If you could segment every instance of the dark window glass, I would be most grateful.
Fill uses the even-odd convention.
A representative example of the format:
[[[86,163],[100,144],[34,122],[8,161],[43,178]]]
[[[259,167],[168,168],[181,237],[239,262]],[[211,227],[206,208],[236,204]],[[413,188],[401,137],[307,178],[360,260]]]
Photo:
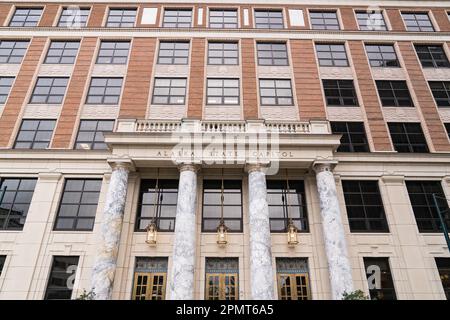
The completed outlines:
[[[436,263],[439,274],[442,284],[443,289],[447,300],[450,300],[450,258],[435,258]]]
[[[88,104],[116,105],[120,104],[119,103],[122,87],[122,78],[99,78],[92,78],[89,89],[86,102]]]
[[[381,80],[377,80],[376,82],[378,93],[382,103],[382,106],[389,107],[414,107],[413,101],[412,101],[406,81],[395,81]]]
[[[18,135],[17,135],[14,147],[16,149],[44,149],[48,148],[52,137],[56,121],[54,120],[23,119],[22,123]]]
[[[136,18],[136,9],[118,9],[114,8],[114,9],[110,8],[106,24],[107,27],[134,27]]]
[[[293,106],[293,97],[291,84],[291,80],[287,79],[259,79],[261,105],[266,105]]]
[[[398,61],[394,46],[393,45],[373,44],[366,44],[365,46],[369,61],[369,62],[372,67],[400,67],[399,61]]]
[[[256,28],[267,29],[282,29],[284,28],[283,17],[283,12],[280,10],[256,10],[254,11],[255,19],[255,26]]]
[[[238,19],[237,10],[233,9],[223,10],[225,9],[211,9],[209,12],[209,27],[211,28],[230,29],[234,28],[238,28]]]
[[[221,180],[203,180],[203,204],[202,227],[202,232],[216,232],[220,222],[221,216]],[[224,196],[223,217],[225,225],[229,228],[229,232],[242,232],[242,182],[238,180],[224,180]]]
[[[336,12],[334,11],[310,11],[310,18],[312,29],[323,30],[340,30],[340,27]]]
[[[79,47],[79,41],[52,41],[51,43],[44,63],[49,64],[73,64],[77,56],[78,51]]]
[[[238,65],[239,61],[238,42],[208,42],[208,65]]]
[[[434,205],[433,194],[436,194],[439,208],[446,222],[447,228],[450,228],[450,218],[448,205],[440,181],[406,181],[406,184],[410,200],[419,232],[424,233],[442,233],[442,228],[436,206]]]
[[[192,10],[190,9],[165,9],[164,11],[163,26],[162,24],[163,27],[172,28],[190,28],[192,23]]]
[[[288,60],[288,56],[286,43],[268,43],[262,42],[264,43],[257,43],[257,48],[258,64],[260,65],[281,66],[285,66],[289,65]]]
[[[54,230],[63,230],[90,231],[93,229],[102,181],[99,179],[66,179],[64,188],[55,225]]]
[[[34,191],[37,179],[6,178],[0,180],[0,230],[22,230],[27,215]]]
[[[431,90],[434,97],[436,103],[438,107],[450,107],[450,81],[430,81],[429,84]]]
[[[379,257],[364,257],[364,264],[369,287],[370,299],[373,300],[396,300],[396,296],[395,289],[390,269],[389,262],[389,258]]]
[[[348,180],[342,182],[343,189],[347,213],[351,232],[389,232],[383,204],[380,193],[377,181],[356,181]]]
[[[321,43],[316,45],[316,50],[320,66],[325,67],[346,67],[349,65],[346,53],[345,44],[329,44]]]
[[[31,104],[61,104],[63,101],[69,79],[68,77],[38,77],[30,101]]]
[[[448,59],[442,46],[440,45],[415,45],[415,49],[422,66],[422,67],[427,68],[449,68],[450,64]]]
[[[178,180],[159,180],[157,192],[156,191],[156,179],[151,179],[149,180],[142,180],[141,182],[138,206],[138,210],[136,220],[136,231],[145,231],[146,228],[154,218],[159,231],[174,231],[176,214],[178,191]]]
[[[181,42],[161,41],[159,47],[158,64],[182,65],[188,64],[189,53],[189,49],[190,45],[189,42]]]
[[[427,13],[415,12],[401,12],[402,17],[406,27],[407,31],[431,32],[433,32],[434,28],[430,19]]]
[[[5,263],[6,257],[5,255],[0,255],[0,276],[1,276],[3,269]]]
[[[75,146],[76,149],[85,149],[100,150],[104,150],[108,148],[104,141],[104,133],[111,132],[113,131],[114,124],[114,120],[81,120]]]
[[[87,25],[87,21],[90,13],[90,8],[66,7],[68,8],[63,8],[58,24],[58,27],[66,27],[71,28],[84,27]]]
[[[47,300],[58,300],[63,299],[67,300],[71,299],[75,277],[78,265],[79,257],[77,256],[54,256],[46,291],[44,299]]]
[[[153,94],[152,100],[152,104],[159,105],[180,105],[185,104],[186,86],[186,78],[155,78]]]
[[[97,59],[96,64],[126,64],[128,59],[130,45],[130,41],[101,41]]]
[[[333,134],[343,134],[340,141],[341,143],[336,152],[370,152],[369,147],[363,122],[331,122],[331,128]]]
[[[270,226],[271,232],[286,232],[291,219],[300,232],[308,232],[309,230],[305,192],[304,181],[289,181],[289,190],[287,189],[287,180],[267,180],[267,199],[269,207]]]
[[[21,63],[26,52],[28,47],[29,41],[18,41],[2,40],[0,43],[0,63],[17,64]]]
[[[394,148],[397,152],[404,153],[424,153],[429,152],[424,134],[423,133],[420,123],[388,123],[390,133]]]
[[[6,101],[8,97],[13,83],[15,78],[13,77],[0,77],[0,104],[4,104]]]
[[[325,95],[328,106],[358,106],[358,101],[355,90],[354,85],[352,80],[322,80]]]
[[[207,104],[212,105],[239,105],[239,79],[226,79],[208,78],[207,81]]]
[[[445,128],[447,132],[447,134],[450,140],[450,123],[444,123]]]
[[[41,8],[36,7],[34,8],[16,8],[16,9],[12,18],[9,24],[10,27],[32,27],[37,26],[39,21],[42,14],[43,9]]]
[[[359,27],[360,30],[369,31],[386,31],[388,30],[382,12],[376,12],[370,13],[366,11],[356,11],[356,15]]]

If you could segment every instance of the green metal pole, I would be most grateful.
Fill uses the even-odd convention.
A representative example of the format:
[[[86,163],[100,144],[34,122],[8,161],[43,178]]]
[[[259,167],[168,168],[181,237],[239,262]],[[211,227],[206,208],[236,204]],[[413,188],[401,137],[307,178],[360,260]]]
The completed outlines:
[[[432,194],[435,206],[441,223],[443,234],[444,232],[444,237],[445,237],[448,249],[450,252],[450,238],[446,224],[438,205],[436,193],[435,195],[434,193]],[[443,198],[446,202],[448,200],[444,198]]]

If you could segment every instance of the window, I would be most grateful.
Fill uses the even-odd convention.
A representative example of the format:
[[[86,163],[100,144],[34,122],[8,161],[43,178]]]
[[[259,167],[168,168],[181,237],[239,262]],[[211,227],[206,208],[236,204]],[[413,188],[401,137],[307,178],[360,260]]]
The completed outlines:
[[[0,104],[5,104],[6,101],[8,97],[13,83],[15,78],[13,77],[0,77]]]
[[[55,224],[54,230],[63,230],[90,231],[93,229],[102,181],[99,179],[67,179],[65,182],[63,193],[58,213]]]
[[[136,231],[144,231],[154,217],[158,231],[174,231],[175,224],[178,190],[178,180],[158,180],[158,187],[156,190],[156,180],[154,179],[141,181],[137,215],[136,220]]]
[[[444,123],[445,128],[447,132],[448,137],[450,140],[450,123]]]
[[[121,28],[130,27],[134,27],[136,18],[136,9],[118,9],[114,8],[113,10],[112,7],[109,11],[108,17],[107,18],[106,27],[112,27]]]
[[[0,41],[0,63],[15,64],[20,64],[26,52],[28,47],[29,41],[7,41],[3,40],[5,41]]]
[[[81,27],[86,27],[88,18],[90,13],[90,8],[67,7],[68,8],[63,8],[58,24],[58,27],[69,27],[67,28],[76,27],[74,28]]]
[[[22,230],[25,223],[26,218],[32,198],[37,180],[37,179],[7,178],[0,179],[0,230]]]
[[[17,136],[14,148],[17,149],[44,149],[48,148],[50,142],[52,137],[54,128],[56,121],[52,120],[24,119],[22,122],[19,132]]]
[[[99,64],[126,64],[128,59],[130,43],[129,41],[102,41],[100,46],[96,63]]]
[[[234,28],[238,28],[238,21],[237,10],[233,9],[224,10],[222,9],[211,9],[209,12],[209,27],[211,28],[230,29]]]
[[[370,65],[373,67],[400,67],[399,61],[398,61],[394,46],[393,45],[373,44],[366,44],[365,46]]]
[[[54,256],[46,291],[44,299],[46,300],[65,299],[71,299],[72,296],[73,286],[75,279],[79,258],[78,256]]]
[[[370,152],[369,147],[363,122],[331,122],[331,129],[333,134],[343,134],[340,141],[341,143],[336,152]]]
[[[1,276],[3,269],[5,263],[6,257],[5,255],[0,255],[0,276]]]
[[[159,105],[165,105],[163,104],[172,105],[181,105],[185,104],[186,86],[186,78],[155,78],[153,94],[152,100],[152,104]]]
[[[383,204],[380,193],[377,181],[358,181],[348,180],[342,182],[343,189],[347,213],[351,232],[389,232]]]
[[[377,257],[364,257],[363,259],[367,278],[368,282],[369,291],[371,300],[396,300],[396,295],[393,281],[390,269],[389,262],[389,258]]]
[[[412,153],[429,152],[427,145],[426,140],[421,128],[420,123],[388,123],[390,133],[394,148],[397,152],[404,153]]]
[[[206,258],[205,265],[205,282],[206,286],[205,293],[205,300],[239,300],[239,288],[238,284],[239,266],[238,258]]]
[[[406,181],[406,184],[410,200],[419,232],[424,233],[441,233],[442,229],[438,213],[433,198],[433,194],[442,198],[437,198],[439,208],[446,222],[447,228],[450,228],[450,217],[448,213],[449,208],[442,188],[440,181]]]
[[[175,42],[161,41],[159,47],[158,64],[184,65],[188,64],[189,53],[189,49],[190,45],[189,42]]]
[[[427,13],[413,12],[402,12],[401,14],[403,19],[406,26],[407,31],[408,31],[434,32],[434,28],[430,19]]]
[[[435,258],[436,263],[439,274],[442,284],[443,289],[447,300],[450,300],[450,258]]]
[[[259,29],[282,29],[284,28],[283,17],[283,12],[280,10],[256,10],[254,11],[255,19],[255,27]]]
[[[34,8],[16,8],[16,9],[12,18],[9,24],[10,27],[32,27],[37,26],[41,16],[43,9],[41,8],[36,7]]]
[[[382,12],[374,12],[360,11],[356,11],[356,16],[360,30],[369,31],[386,31],[388,30]]]
[[[114,120],[81,120],[75,145],[76,150],[77,149],[105,150],[108,148],[104,141],[104,133],[111,132],[113,131],[114,124]]]
[[[77,56],[78,51],[79,47],[79,41],[52,41],[51,43],[44,63],[49,64],[73,64]]]
[[[323,86],[327,104],[329,106],[358,106],[358,101],[352,80],[323,80]]]
[[[229,228],[229,232],[242,232],[242,182],[239,180],[224,180],[224,191],[223,214],[224,223]],[[216,232],[217,228],[219,225],[221,217],[221,180],[203,180],[203,206],[202,229],[203,232]]]
[[[278,298],[281,300],[310,300],[311,296],[309,278],[309,271],[307,258],[276,258],[276,264],[278,288]]]
[[[381,100],[382,106],[387,107],[414,107],[413,101],[412,101],[406,81],[395,81],[381,80],[377,80],[376,83],[379,96]]]
[[[165,9],[164,11],[163,26],[162,24],[163,27],[172,28],[190,28],[192,23],[192,10],[190,9],[182,9],[184,10],[176,9]]]
[[[208,65],[238,65],[239,61],[238,44],[237,42],[208,42]]]
[[[207,105],[239,105],[239,79],[223,79],[207,78]]]
[[[427,68],[449,68],[450,64],[442,46],[438,45],[415,45],[415,49],[422,66],[422,67]]]
[[[312,29],[323,30],[340,30],[340,27],[336,12],[334,11],[310,11],[310,18]]]
[[[286,43],[263,43],[259,42],[261,43],[257,43],[257,49],[258,63],[259,65],[282,66],[288,66],[288,56]]]
[[[430,81],[429,84],[431,90],[434,97],[436,103],[438,107],[450,107],[450,81]]]
[[[261,105],[266,105],[293,106],[293,99],[291,83],[290,79],[260,79],[259,81],[260,93]]]
[[[270,228],[271,232],[287,232],[291,218],[294,224],[300,232],[309,232],[304,182],[302,181],[289,180],[289,191],[287,188],[287,180],[267,180],[267,199],[269,208]]]
[[[31,104],[61,104],[63,101],[69,77],[38,77],[37,81],[32,94],[30,101]]]
[[[136,262],[134,276],[134,282],[132,300],[165,300],[165,296],[167,277],[168,259],[164,257],[136,257]]]
[[[316,44],[316,49],[319,62],[319,65],[323,67],[346,67],[349,65],[346,53],[345,44]]]
[[[120,98],[122,86],[122,78],[99,78],[92,78],[89,89],[86,102],[88,104],[116,105],[118,105]]]

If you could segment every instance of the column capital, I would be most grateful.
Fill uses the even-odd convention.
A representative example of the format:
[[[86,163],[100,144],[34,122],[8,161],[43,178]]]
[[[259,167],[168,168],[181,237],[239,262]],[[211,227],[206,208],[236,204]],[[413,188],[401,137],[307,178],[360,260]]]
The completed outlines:
[[[245,172],[246,172],[249,174],[255,171],[259,171],[265,173],[267,170],[269,166],[269,163],[246,163],[244,168]]]
[[[128,158],[109,158],[111,159],[107,159],[108,164],[111,166],[112,170],[120,169],[121,168],[126,169],[129,171],[134,171],[136,170],[134,164],[132,160]]]
[[[313,169],[316,173],[317,174],[321,172],[327,171],[332,172],[334,168],[337,164],[338,162],[334,160],[329,160],[331,161],[314,161],[312,167]]]
[[[201,168],[199,164],[185,163],[181,163],[177,165],[180,173],[184,171],[191,171],[195,173],[197,173],[200,169]]]

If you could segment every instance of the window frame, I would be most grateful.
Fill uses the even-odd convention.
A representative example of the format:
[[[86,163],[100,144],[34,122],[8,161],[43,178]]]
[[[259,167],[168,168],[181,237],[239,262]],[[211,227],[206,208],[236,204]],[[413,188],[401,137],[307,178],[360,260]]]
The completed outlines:
[[[108,11],[105,22],[105,27],[112,28],[132,28],[136,26],[138,15],[138,8],[136,7],[119,7],[109,6]],[[120,22],[113,22],[109,21],[111,16],[115,16],[117,15],[112,15],[110,14],[114,11],[123,11],[120,15],[121,19],[120,18]],[[132,23],[128,22],[123,22],[124,17],[128,17],[128,15],[125,15],[125,12],[132,12],[130,11],[134,11],[134,21],[132,25],[128,25]],[[110,24],[114,24],[115,25],[110,25]]]
[[[414,108],[415,106],[407,82],[404,80],[376,80],[375,82],[377,90],[378,95],[381,102],[382,107],[408,108]],[[399,96],[399,92],[403,92],[408,94],[408,97],[403,97]],[[409,101],[409,105],[402,105],[400,101]],[[402,85],[404,88],[394,88],[394,84]],[[380,88],[384,84],[389,85],[389,88]],[[387,100],[393,100],[394,104],[390,104]],[[388,93],[389,93],[387,97],[382,95]]]
[[[427,141],[420,123],[416,122],[387,122],[390,136],[395,150],[399,153],[430,153]],[[412,144],[410,140],[410,135],[417,135],[417,136],[421,134],[424,142],[423,144],[417,143]],[[406,143],[397,143],[397,147],[392,134],[397,135],[403,134],[405,137],[402,139],[407,141]],[[421,133],[415,132],[409,133],[407,129],[408,126],[412,128],[411,124],[412,125],[419,125],[415,129],[420,128]],[[392,132],[392,128],[395,124],[397,126],[401,125],[402,132]],[[422,146],[426,146],[426,151],[414,151],[414,146],[418,147]],[[400,144],[400,147],[407,147],[408,151],[397,151],[398,144]]]
[[[30,42],[29,40],[18,40],[10,39],[12,40],[7,39],[9,40],[0,40],[0,50],[10,50],[9,54],[6,56],[7,55],[2,55],[0,56],[1,58],[5,57],[6,58],[4,62],[0,60],[0,64],[21,64],[28,50]],[[4,48],[1,47],[3,43],[14,43],[12,47],[8,47]],[[23,49],[23,55],[19,55],[13,54],[15,50],[19,50],[22,51]],[[25,44],[26,44],[25,47],[21,47],[17,48],[16,47],[18,43]],[[20,58],[20,62],[16,62],[16,61],[11,62],[12,59],[18,59],[16,58]]]
[[[436,68],[434,69],[443,68],[450,68],[450,62],[444,48],[442,44],[414,44],[414,49],[422,67],[423,68]],[[438,59],[434,56],[438,53],[432,52],[431,48],[438,48],[442,51],[438,54],[442,54],[445,59]],[[429,55],[430,59],[422,59],[421,55],[425,54]],[[425,50],[419,49],[426,49],[426,53]]]
[[[387,282],[390,287],[377,289],[369,289],[369,296],[371,300],[397,300],[397,295],[395,287],[395,283],[393,278],[390,263],[390,257],[380,257],[363,257],[363,261],[366,278],[370,276],[367,272],[368,266],[375,265],[380,268],[380,283]],[[392,299],[379,299],[379,294],[383,295],[386,291],[392,295]],[[384,264],[387,268],[384,269],[379,266]]]
[[[432,94],[437,107],[440,108],[446,108],[450,107],[450,81],[436,81],[432,80],[434,81],[428,81],[428,84],[430,88],[430,90]],[[439,93],[444,94],[445,92],[446,98],[446,99],[437,96],[438,94]],[[443,104],[438,101],[444,101],[447,103]],[[433,86],[437,85],[441,86],[438,88],[434,87]]]
[[[295,106],[294,96],[292,84],[292,81],[289,77],[288,79],[284,78],[259,78],[258,83],[260,102],[260,106]],[[291,92],[291,96],[281,96],[277,94],[278,90],[287,90],[288,88]],[[268,96],[262,95],[262,89],[274,90],[275,94],[274,96]],[[261,87],[261,81],[273,81],[273,87]],[[277,81],[289,82],[289,88],[283,87],[278,88]],[[276,99],[274,104],[263,103],[263,99],[267,99],[266,98],[271,99]],[[279,102],[280,99],[291,99],[291,103],[284,104]]]
[[[366,18],[366,23],[370,14],[372,14],[367,11],[361,10],[355,10],[354,12],[356,21],[358,26],[359,31],[389,31],[388,26],[386,23],[385,15],[384,14],[384,10],[379,10],[382,12],[378,13],[381,15],[383,23],[381,24],[382,28],[376,28],[370,29],[372,28],[367,27],[367,22],[365,26],[361,24],[361,20],[359,16],[363,14],[369,16]]]
[[[13,76],[0,76],[0,105],[5,105],[8,99],[15,81],[15,77]],[[4,79],[9,79],[7,80],[11,82],[10,84],[4,84],[2,83]],[[8,91],[8,93],[3,93],[3,90]]]
[[[23,118],[20,127],[17,133],[14,144],[13,149],[17,149],[19,150],[24,149],[28,150],[33,149],[40,149],[38,150],[48,149],[52,140],[57,120],[55,119],[41,119],[27,118]],[[22,130],[25,121],[36,121],[38,122],[36,130]],[[28,132],[29,131],[34,132],[32,140],[22,140],[18,141],[19,136],[21,132],[26,132],[24,131]],[[37,140],[36,142],[36,136],[41,132],[51,132],[51,135],[49,140],[48,141],[44,140]],[[49,122],[47,123],[53,122],[53,126],[52,130],[39,130],[39,128],[42,122]],[[31,143],[30,147],[28,148],[17,147],[18,142],[19,143]],[[44,148],[36,148],[34,147],[36,143],[47,143],[47,146]]]
[[[211,106],[235,106],[240,105],[240,78],[216,78],[208,77],[206,80],[206,105]],[[237,89],[237,96],[225,95],[225,91],[228,89],[233,89],[233,90]],[[232,81],[237,83],[237,87],[225,87],[225,81]],[[210,81],[221,81],[221,87],[210,87]],[[210,89],[221,89],[221,95],[210,95]],[[208,100],[212,97],[219,98],[221,102],[217,103],[212,103]],[[236,103],[224,103],[229,98],[237,98]]]
[[[70,78],[66,76],[38,76],[35,83],[28,104],[41,104],[56,105],[60,105],[64,103],[65,98]],[[49,92],[46,94],[38,94],[35,92],[41,88],[49,88]],[[52,90],[59,88],[64,88],[64,94],[52,94]],[[39,81],[46,81],[43,79],[51,79],[51,85],[39,85]],[[66,81],[65,86],[59,85],[54,85],[55,81],[60,79]],[[40,101],[37,102],[33,101],[37,97],[45,97],[45,101],[42,102]],[[60,97],[60,102],[50,102],[49,100],[56,97]]]
[[[88,105],[93,105],[112,106],[116,106],[120,105],[124,84],[123,82],[124,78],[123,77],[111,76],[93,76],[95,77],[91,77],[88,89],[86,96],[85,104]],[[105,86],[96,86],[93,88],[104,88],[103,93],[102,95],[96,94],[90,94],[92,87],[93,81],[99,79],[106,79],[106,83]],[[119,79],[121,80],[120,88],[120,92],[118,95],[114,94],[106,94],[107,89],[112,88],[119,88],[119,86],[109,86],[108,83],[112,80]],[[117,97],[117,102],[115,103],[105,103],[105,98],[107,97]],[[97,103],[95,103],[89,102],[89,98],[94,96],[97,97],[101,97],[101,102]]]
[[[44,11],[44,6],[36,6],[30,5],[32,6],[19,6],[15,7],[14,13],[12,14],[8,24],[8,27],[37,27],[39,24],[42,18]],[[20,25],[10,25],[13,23],[17,23],[13,20],[16,16],[18,10],[28,10],[26,17],[23,21],[18,21],[23,23]],[[30,11],[32,11],[33,10],[40,10],[39,18],[35,21],[32,21],[36,23],[31,25],[29,24],[27,25],[28,21],[27,21],[30,16]],[[31,15],[34,16],[38,16],[36,15]],[[24,15],[19,15],[22,16]]]
[[[406,31],[411,32],[436,32],[436,29],[431,19],[429,11],[419,11],[415,12],[413,11],[409,11],[405,10],[407,11],[400,11],[400,14],[405,27]],[[421,26],[418,21],[426,21],[424,20],[417,19],[418,14],[419,15],[426,15],[430,24],[432,30],[422,30],[429,27]],[[412,26],[409,26],[406,21],[414,21],[416,25]],[[415,19],[405,19],[405,15],[413,15]],[[412,31],[411,28],[415,28]]]
[[[384,43],[365,43],[364,45],[368,61],[371,68],[401,68],[400,61],[399,61],[395,46],[394,44]],[[394,54],[395,56],[395,64],[390,65],[394,60],[390,60],[385,58],[386,54]],[[392,48],[392,52],[383,52],[382,47],[388,47]],[[376,55],[382,57],[377,59],[371,58],[371,54]],[[378,51],[369,51],[370,47],[377,47]]]
[[[56,64],[71,65],[75,64],[76,59],[77,59],[80,47],[80,41],[78,40],[52,40],[48,48],[43,64]],[[65,53],[71,52],[76,49],[72,48],[67,48],[68,43],[69,44],[75,44],[76,42],[77,46],[77,47],[75,55],[69,55]],[[63,46],[62,48],[57,48],[51,47],[55,44],[57,44],[62,42]],[[53,55],[52,49],[54,51],[61,51],[61,55]],[[55,58],[59,61],[55,62],[48,62],[49,58]],[[72,61],[70,62],[61,62],[61,61],[66,58],[72,59]],[[52,54],[51,56],[49,55]]]
[[[87,6],[83,7],[80,7],[80,11],[88,11],[88,13],[87,15],[81,14],[80,17],[85,17],[85,21],[78,26],[76,27],[87,27],[88,22],[91,14],[92,8]],[[66,16],[64,16],[65,11],[69,9],[69,7],[63,7],[59,16],[58,21],[56,25],[58,27],[65,27],[70,28],[74,25],[69,26],[65,25],[61,25],[65,23],[67,24],[67,21],[63,21],[62,18]]]
[[[446,274],[450,275],[450,258],[448,257],[434,257],[435,262],[437,271],[441,280],[442,287],[447,300],[450,300],[450,280],[448,277],[446,280],[446,287],[444,284],[444,274]],[[444,264],[448,264],[448,266],[445,266],[441,267],[439,266]]]
[[[311,9],[313,10],[308,10],[308,17],[310,24],[310,28],[313,30],[341,30],[341,22],[339,18],[338,10],[331,10]],[[337,24],[327,24],[326,21],[327,19],[330,20],[335,18],[325,18],[324,15],[326,14],[330,14],[330,13],[334,14]],[[314,24],[313,21],[311,14],[319,14],[322,16],[318,17],[313,18],[322,20],[320,24]],[[332,27],[337,25],[337,28]]]
[[[74,149],[77,150],[87,150],[85,149],[80,147],[79,149],[78,145],[84,143],[85,143],[90,145],[88,150],[108,150],[108,148],[105,143],[103,138],[103,142],[96,141],[97,135],[98,133],[105,134],[103,133],[113,132],[115,123],[115,119],[81,119],[79,123],[77,134],[74,144]],[[80,133],[84,133],[82,132],[93,132],[93,140],[91,141],[83,140],[79,140],[80,134]],[[85,123],[88,122],[96,122],[96,126],[95,130],[81,130],[83,122]],[[98,130],[99,124],[105,122],[111,122],[112,124],[112,130],[110,131],[102,130]],[[101,148],[91,147],[94,145],[95,147],[95,144],[105,145],[105,148]]]
[[[129,40],[117,40],[119,41],[111,40],[101,40],[97,54],[96,60],[95,64],[109,64],[126,65],[128,62],[130,53],[131,41]],[[127,43],[128,45],[127,53],[125,61],[119,63],[114,61],[117,59],[123,59],[125,56],[115,54],[119,51],[126,50],[121,48],[118,49],[117,46],[120,43]],[[101,47],[105,44],[114,44],[114,48],[110,49],[111,48],[105,48]],[[101,53],[112,49],[112,55],[107,55]],[[98,61],[101,59],[107,59],[111,60],[107,62],[102,62]]]
[[[163,10],[162,17],[161,21],[162,20],[161,24],[162,28],[191,28],[193,25],[194,20],[193,7],[189,8],[165,7]],[[190,21],[188,26],[186,22],[179,22],[180,12],[190,12]],[[167,18],[166,13],[169,12],[177,12],[176,17],[176,21],[177,22],[166,22],[165,19]],[[166,25],[171,23],[171,26]],[[170,17],[175,17],[175,16],[167,16]],[[182,16],[180,17],[184,17],[186,16]]]
[[[316,42],[315,45],[315,49],[317,57],[318,62],[320,67],[347,67],[351,66],[349,64],[347,52],[345,43],[334,43]],[[342,46],[343,50],[344,51],[333,51],[332,47],[336,47],[334,46]],[[322,58],[320,57],[320,53],[328,53],[330,54],[330,58]],[[336,58],[335,55],[343,52],[345,55],[345,59],[341,58]],[[319,51],[319,46],[327,46],[329,50],[324,51],[320,50]],[[332,63],[328,65],[326,64],[322,64],[323,61],[329,61]],[[345,64],[337,64],[336,61],[345,61]]]
[[[323,91],[327,107],[359,107],[359,101],[354,83],[354,80],[344,79],[322,79]],[[353,94],[352,98],[349,96],[343,96],[342,93],[343,90],[351,90]],[[327,90],[337,90],[339,95],[335,96],[327,95]],[[329,103],[329,99],[335,99],[339,100],[339,104],[333,104]],[[344,101],[349,99],[353,99],[355,103],[353,104],[348,104]],[[343,84],[349,84],[352,83],[352,88],[348,87],[342,87]],[[331,87],[325,84],[327,83],[332,84],[336,84],[336,86]]]
[[[238,29],[239,27],[239,12],[238,8],[223,8],[213,7],[208,9],[208,28],[215,29]],[[225,23],[225,12],[234,12],[236,13],[235,17],[237,21],[230,23]],[[212,23],[215,25],[219,25],[220,23],[220,26],[210,26],[212,25],[211,21],[212,15],[211,17],[211,12],[222,12],[222,15],[213,17],[214,18],[221,18],[222,22],[216,22]],[[235,27],[225,27],[225,25],[227,25],[230,24],[235,25]]]
[[[239,65],[239,41],[219,41],[212,40],[208,41],[208,60],[207,64],[210,65]],[[218,49],[213,49],[209,46],[212,44],[221,45],[223,49],[217,50]],[[236,52],[236,56],[235,58],[231,57],[226,57],[226,52]],[[211,56],[211,52],[220,52],[222,56],[218,57],[213,57]],[[225,49],[226,44],[231,44],[236,46],[236,48],[231,50],[232,49]],[[222,63],[213,63],[212,64],[211,59],[220,59]],[[224,63],[228,60],[226,59],[235,59],[237,63]]]
[[[273,41],[274,42],[262,41],[256,41],[256,50],[257,60],[258,66],[289,66],[289,59],[288,46],[287,42]],[[277,57],[275,56],[277,52],[281,52],[285,53],[285,57]],[[260,54],[265,52],[270,53],[270,57],[261,57]],[[284,46],[284,50],[279,50],[275,48],[277,46]],[[270,46],[270,50],[260,48],[263,46]],[[270,60],[270,63],[262,63],[262,60]],[[284,62],[280,64],[277,64],[276,61]]]
[[[189,65],[190,51],[191,46],[189,41],[165,40],[160,40],[159,42],[158,51],[157,64],[162,65]],[[162,48],[161,44],[169,44],[173,45],[173,48]],[[171,54],[162,56],[161,53],[162,50],[167,51],[171,51]],[[176,46],[182,44],[187,44],[187,49],[184,48],[180,49]],[[183,59],[186,61],[177,63],[175,61],[178,59]],[[161,59],[170,59],[170,62],[162,62]],[[177,55],[180,53],[184,53],[182,56]]]
[[[348,153],[363,152],[370,152],[370,148],[369,143],[367,138],[367,134],[366,127],[363,121],[331,121],[330,123],[331,129],[333,134],[342,134],[341,143],[336,152],[344,152]],[[349,128],[349,124],[353,124],[362,125],[363,131],[356,132]],[[354,135],[363,135],[365,142],[363,143],[353,143]],[[346,132],[341,132],[334,128],[333,129],[334,125],[345,124]],[[355,145],[364,146],[365,150],[363,151],[355,151]],[[343,139],[350,141],[347,143],[343,143]],[[348,150],[343,150],[348,144]]]
[[[254,28],[256,29],[281,30],[285,28],[285,17],[283,8],[254,8],[253,11]],[[271,17],[270,14],[272,13],[280,13],[281,15],[281,24],[279,22],[275,23],[271,22],[272,19],[280,19],[280,17]],[[268,23],[259,23],[258,25],[257,19],[268,19]],[[266,15],[261,17],[257,17],[257,12],[260,13],[265,13]],[[282,27],[275,27],[277,26],[281,26]]]
[[[153,83],[152,97],[151,101],[151,105],[185,105],[186,103],[186,98],[188,81],[186,77],[155,77]],[[173,88],[183,88],[183,87],[179,86],[172,86],[173,79],[174,80],[184,80],[184,91],[184,95],[183,96],[179,95],[171,95],[171,92]],[[155,95],[155,91],[158,89],[163,89],[165,88],[169,89],[169,91],[168,95]],[[169,86],[157,86],[157,81],[160,80],[170,80]],[[155,97],[167,97],[167,103],[156,103],[155,101]],[[177,103],[179,102],[171,103],[171,99],[175,97],[183,97],[183,102]]]
[[[55,290],[55,288],[51,288],[52,277],[56,277],[58,280],[58,275],[59,273],[65,277],[66,283],[67,283],[68,279],[72,276],[68,271],[68,267],[75,265],[75,261],[73,262],[66,262],[66,270],[62,271],[54,270],[57,266],[55,266],[56,260],[62,258],[67,258],[76,260],[76,267],[76,268],[73,274],[76,278],[78,272],[80,260],[80,256],[73,256],[54,255],[52,258],[52,263],[50,267],[47,283],[43,299],[46,300],[60,300],[58,299],[49,299],[48,295],[49,295],[50,290]],[[56,291],[65,291],[70,292],[70,296],[65,299],[72,299],[74,292],[73,288],[71,289],[67,288],[65,289],[56,289]],[[74,263],[73,265],[69,263]],[[56,275],[53,274],[56,273]]]

